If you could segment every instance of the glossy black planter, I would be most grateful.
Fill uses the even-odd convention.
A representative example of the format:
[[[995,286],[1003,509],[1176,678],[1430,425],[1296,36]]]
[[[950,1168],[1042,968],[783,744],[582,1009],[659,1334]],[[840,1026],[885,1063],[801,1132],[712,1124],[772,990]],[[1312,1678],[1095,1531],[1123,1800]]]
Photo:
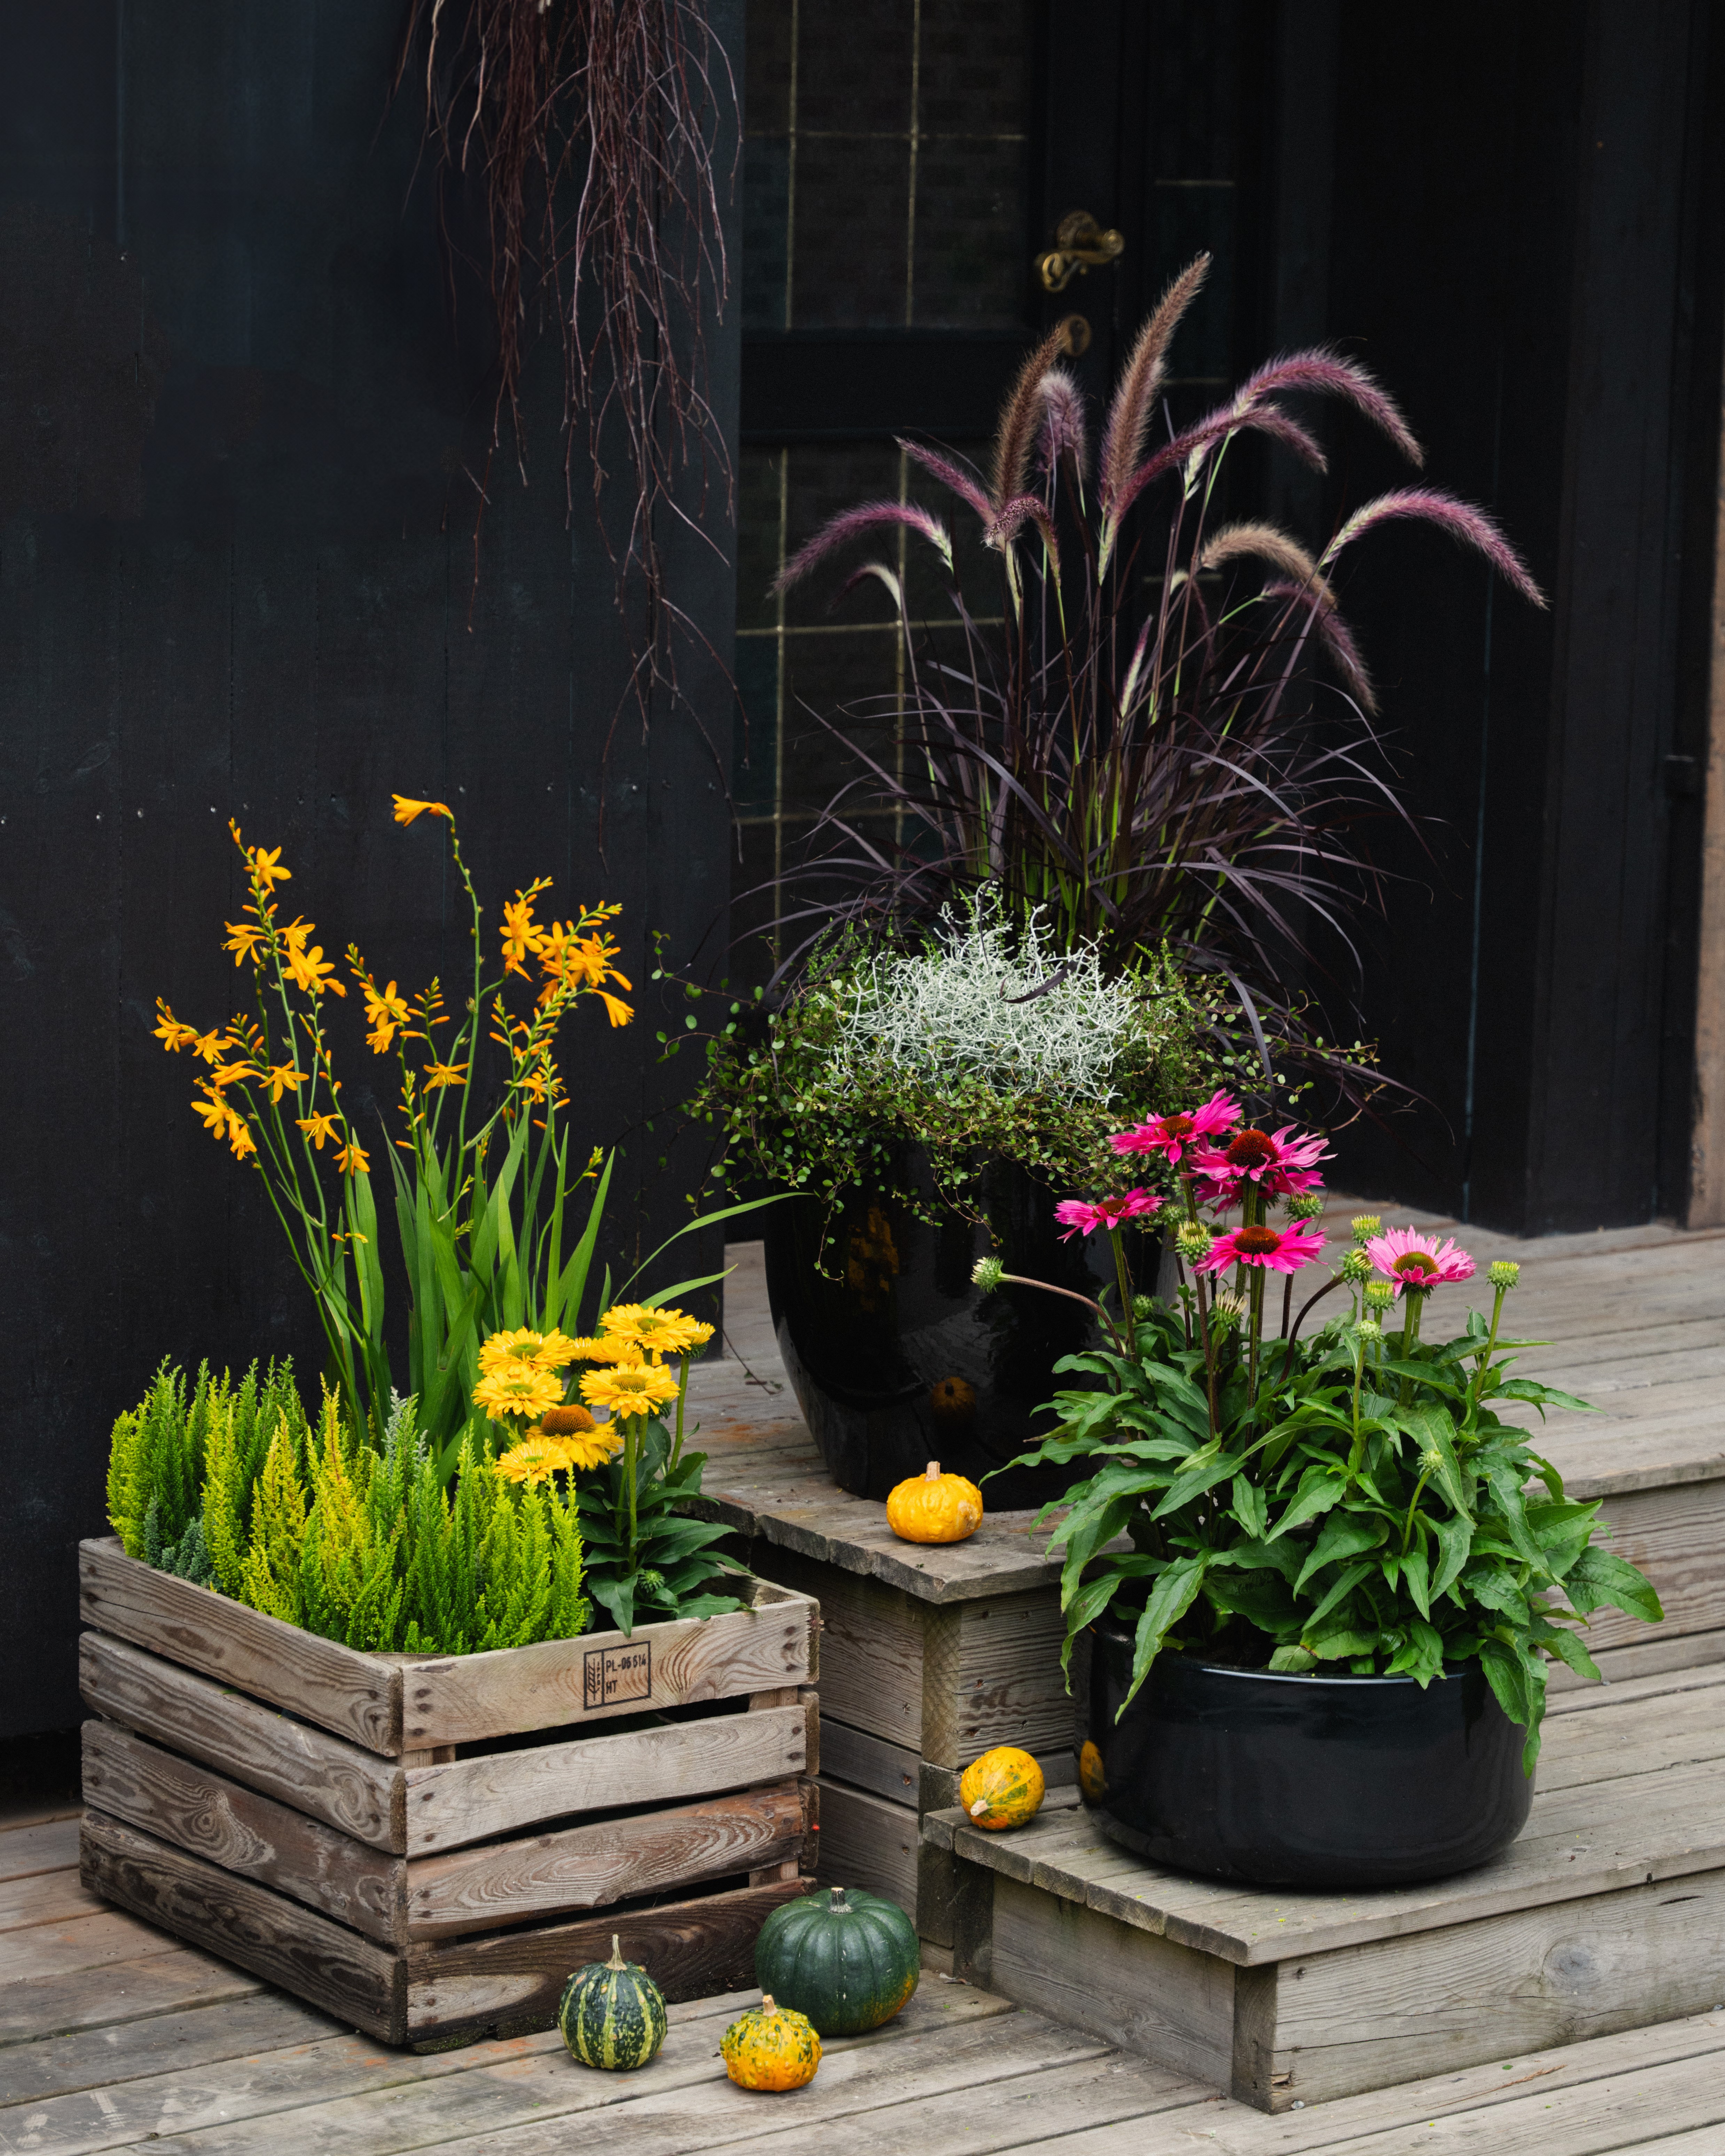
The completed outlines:
[[[1512,1841],[1527,1818],[1533,1784],[1520,1766],[1524,1732],[1504,1715],[1476,1663],[1422,1690],[1412,1679],[1271,1675],[1211,1666],[1165,1651],[1117,1725],[1114,1715],[1130,1684],[1132,1634],[1101,1624],[1094,1628],[1084,1781],[1099,1824],[1111,1838],[1160,1866],[1262,1886],[1353,1889],[1393,1887],[1446,1876],[1482,1864]]]
[[[768,1287],[779,1347],[798,1403],[834,1481],[846,1491],[879,1499],[931,1459],[979,1481],[1052,1428],[1052,1418],[1036,1412],[1068,1378],[1054,1374],[1056,1360],[1094,1343],[1091,1319],[1076,1303],[1028,1288],[1006,1287],[984,1297],[971,1284],[976,1258],[992,1251],[1013,1271],[1095,1296],[1102,1279],[1091,1265],[1109,1261],[1104,1238],[1062,1243],[1052,1213],[1057,1196],[1016,1168],[1000,1165],[985,1177],[986,1230],[952,1214],[934,1229],[880,1193],[860,1188],[826,1225],[825,1273],[819,1268],[824,1217],[816,1202],[794,1199],[769,1207],[764,1216]],[[992,1512],[1045,1503],[1070,1485],[1070,1470],[1015,1470],[986,1484],[983,1499]],[[1159,1255],[1158,1245],[1139,1238],[1141,1251]]]

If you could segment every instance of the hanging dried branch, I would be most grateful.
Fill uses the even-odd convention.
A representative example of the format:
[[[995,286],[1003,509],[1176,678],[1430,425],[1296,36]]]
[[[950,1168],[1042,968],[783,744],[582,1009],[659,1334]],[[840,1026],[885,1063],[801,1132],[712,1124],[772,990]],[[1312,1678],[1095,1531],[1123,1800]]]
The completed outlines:
[[[704,388],[706,323],[721,312],[728,287],[716,152],[723,120],[737,109],[736,85],[701,0],[411,0],[395,87],[423,68],[428,132],[446,177],[478,179],[487,218],[490,286],[498,342],[492,433],[475,521],[475,559],[490,470],[507,424],[524,483],[528,463],[521,398],[522,366],[536,328],[557,324],[562,347],[565,501],[572,513],[575,448],[584,418],[596,512],[617,577],[618,603],[631,623],[634,695],[643,711],[652,684],[675,679],[675,641],[685,621],[665,588],[661,511],[702,532],[710,481],[732,485],[728,456]],[[621,449],[633,490],[626,526],[605,519],[606,456]],[[676,498],[685,474],[698,465],[701,487],[693,505]]]

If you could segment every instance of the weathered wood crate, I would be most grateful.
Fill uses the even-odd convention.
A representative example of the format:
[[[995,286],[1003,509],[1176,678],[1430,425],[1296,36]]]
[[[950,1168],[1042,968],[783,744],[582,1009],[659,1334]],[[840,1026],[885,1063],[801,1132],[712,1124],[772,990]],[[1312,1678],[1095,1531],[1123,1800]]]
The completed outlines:
[[[270,1980],[385,2042],[429,2050],[550,2025],[569,1971],[608,1953],[614,1930],[673,2001],[748,1984],[756,1932],[773,1907],[802,1892],[818,1818],[817,1605],[803,1594],[760,1582],[749,1610],[487,1654],[435,1659],[357,1653],[128,1558],[116,1539],[81,1545],[81,1689],[100,1717],[85,1725],[81,1873],[89,1889]]]

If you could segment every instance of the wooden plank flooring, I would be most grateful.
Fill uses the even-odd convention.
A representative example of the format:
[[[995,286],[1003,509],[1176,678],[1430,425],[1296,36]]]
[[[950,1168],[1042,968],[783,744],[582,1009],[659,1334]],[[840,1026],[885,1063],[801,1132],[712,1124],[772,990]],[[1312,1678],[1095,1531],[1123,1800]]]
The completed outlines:
[[[64,1817],[0,1827],[0,1878],[44,1882],[37,1901],[9,1902],[0,1919],[0,2149],[8,2156],[80,2156],[146,2147],[156,2156],[382,2156],[433,2148],[459,2156],[556,2156],[593,2137],[613,2156],[794,2156],[817,2130],[823,2156],[1182,2156],[1206,2145],[1243,2156],[1275,2150],[1380,2156],[1426,2150],[1554,2156],[1668,2147],[1687,2156],[1725,2148],[1725,2007],[1692,2019],[1271,2118],[1217,2097],[1212,2090],[998,1999],[931,1974],[900,2020],[868,2038],[830,2043],[816,2082],[792,2097],[749,2096],[729,2085],[716,2052],[719,2033],[751,1994],[675,2006],[665,2050],[639,2074],[599,2075],[570,2061],[554,2033],[426,2056],[390,2051],[265,1986],[84,1897],[75,1879],[75,1820]],[[82,1926],[88,1948],[67,1948]]]

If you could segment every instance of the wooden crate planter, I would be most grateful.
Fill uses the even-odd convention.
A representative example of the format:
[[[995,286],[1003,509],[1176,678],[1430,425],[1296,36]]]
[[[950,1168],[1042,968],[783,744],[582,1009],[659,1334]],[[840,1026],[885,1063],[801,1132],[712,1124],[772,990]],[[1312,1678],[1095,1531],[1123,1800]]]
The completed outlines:
[[[108,1538],[81,1545],[81,1690],[101,1718],[85,1724],[81,1871],[89,1889],[284,1987],[381,2041],[426,2050],[551,2025],[569,1970],[608,1953],[614,1930],[674,2000],[748,1984],[755,1933],[773,1907],[802,1892],[817,1818],[816,1604],[805,1595],[762,1582],[748,1611],[460,1658],[357,1654],[131,1559]]]

